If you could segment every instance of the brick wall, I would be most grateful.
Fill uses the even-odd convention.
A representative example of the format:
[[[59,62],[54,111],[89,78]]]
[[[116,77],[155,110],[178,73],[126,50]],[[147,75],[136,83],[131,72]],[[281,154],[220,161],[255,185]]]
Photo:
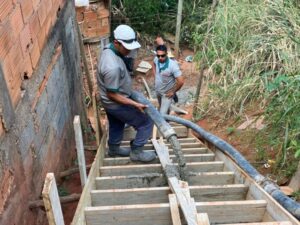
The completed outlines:
[[[77,20],[78,22],[84,39],[88,39],[105,37],[109,37],[110,33],[110,25],[109,20],[110,16],[109,7],[109,1],[105,0],[102,0],[102,1],[91,3],[89,7],[77,7],[76,10]]]
[[[82,91],[80,60],[80,55],[78,43],[78,36],[74,25],[75,15],[74,1],[48,0],[0,0],[0,63],[0,175],[0,224],[39,225],[45,224],[46,216],[43,210],[29,210],[27,202],[40,199],[43,184],[47,171],[56,173],[67,168],[75,158],[76,153],[73,126],[74,115],[81,114],[83,107],[81,95]]]
[[[22,80],[30,78],[35,70],[47,37],[55,23],[57,18],[57,13],[63,6],[65,0],[0,0],[0,59],[4,72],[5,78],[7,83],[14,107],[17,105],[21,97],[21,86]]]

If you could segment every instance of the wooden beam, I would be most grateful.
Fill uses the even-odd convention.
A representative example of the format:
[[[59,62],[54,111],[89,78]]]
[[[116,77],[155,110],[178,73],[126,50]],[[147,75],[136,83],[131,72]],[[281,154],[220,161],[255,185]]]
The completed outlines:
[[[151,204],[129,205],[111,206],[91,207],[87,207],[85,210],[86,220],[88,225],[106,225],[110,224],[117,225],[142,225],[140,224],[147,225],[171,225],[172,223],[170,210],[169,203],[163,204]]]
[[[127,205],[106,206],[94,207],[87,207],[85,210],[87,224],[92,225],[112,224],[117,225],[138,225],[143,224],[149,225],[172,224],[172,222],[169,203],[163,203],[161,204],[149,204]],[[207,213],[211,223],[246,223],[261,222],[265,211],[266,201],[244,201],[212,202],[203,203],[201,202],[196,202],[197,211],[203,213]]]
[[[190,198],[189,194],[184,194],[182,189],[180,186],[179,181],[176,177],[172,177],[167,179],[172,192],[176,194],[177,200],[183,213],[183,214],[188,225],[197,225],[197,221],[196,214],[194,214],[194,210],[192,207]]]
[[[87,183],[83,189],[81,197],[77,206],[75,214],[72,221],[71,225],[81,225],[86,224],[84,212],[85,207],[90,206],[91,206],[91,198],[90,191],[94,189],[95,189],[95,177],[99,176],[99,168],[103,165],[104,151],[107,137],[107,133],[105,131],[101,140],[101,143],[96,154],[95,159],[89,172]]]
[[[243,200],[241,201],[237,201],[215,202],[196,202],[197,211],[203,213],[207,213],[209,217],[211,223],[230,223],[243,222],[241,223],[261,222],[263,218],[266,208],[267,202],[263,200]]]
[[[129,188],[134,188],[153,187],[157,187],[166,186],[167,184],[166,180],[162,174],[144,174],[146,175],[130,176],[121,176],[101,177],[97,177],[95,181],[96,183],[96,188],[99,189],[111,189],[116,188],[114,189]]]
[[[169,201],[171,214],[172,220],[173,225],[181,225],[181,221],[180,216],[178,205],[177,199],[175,194],[171,194],[167,195],[169,196]]]
[[[271,222],[265,222],[249,223],[242,223],[226,224],[227,225],[291,225],[293,224],[289,221],[273,221]],[[224,224],[218,224],[221,225],[226,225]]]
[[[136,162],[132,162],[129,157],[117,157],[115,158],[105,158],[104,161],[104,166],[112,166],[131,165],[135,165],[138,163]],[[203,154],[184,154],[185,159],[187,163],[194,162],[202,162],[213,161],[211,153],[205,154],[205,153]],[[176,161],[176,156],[174,155],[170,155],[171,161],[172,159],[175,163]],[[152,161],[153,164],[159,163],[159,159],[157,158]],[[186,151],[184,150],[183,152],[185,153]]]
[[[178,138],[179,143],[199,143],[203,145],[204,147],[204,144],[198,140],[198,139],[194,137],[189,137],[191,138]],[[130,141],[125,141],[127,140],[123,141],[122,140],[121,146],[126,145],[128,146],[130,143]],[[154,138],[153,138],[150,140],[148,140],[147,144],[152,144],[152,140],[152,139],[156,139]],[[165,139],[162,140],[165,142],[167,142],[167,140]]]
[[[57,188],[54,174],[52,173],[47,173],[42,193],[44,204],[46,211],[49,225],[64,225],[64,221],[61,207]]]
[[[87,176],[85,158],[83,144],[82,131],[81,129],[80,118],[77,114],[74,118],[73,125],[74,125],[75,137],[77,153],[78,164],[80,173],[81,185],[83,188],[87,180]]]
[[[168,196],[171,192],[170,187],[151,187],[149,188],[142,188],[120,189],[96,190],[91,190],[92,202],[93,206],[115,205],[130,204],[145,204],[164,203],[168,203]],[[248,187],[242,184],[234,184],[232,185],[224,185],[214,186],[216,185],[208,186],[189,186],[191,196],[197,201],[203,202],[214,201],[226,201],[241,200],[245,199]]]
[[[116,176],[135,175],[139,175],[147,173],[163,173],[163,169],[161,164],[144,164],[140,165],[132,164],[133,165],[128,165],[104,166],[100,168],[100,172],[101,176]],[[222,161],[214,161],[212,162],[198,162],[186,163],[187,168],[190,172],[194,173],[205,172],[218,172],[223,170],[224,164]]]
[[[210,225],[209,218],[208,219],[208,214],[206,213],[198,213],[197,216],[197,221],[198,225]]]
[[[204,172],[200,173],[195,173],[194,176],[190,176],[189,179],[189,184],[192,185],[220,185],[233,184],[234,177],[234,173],[232,172]]]

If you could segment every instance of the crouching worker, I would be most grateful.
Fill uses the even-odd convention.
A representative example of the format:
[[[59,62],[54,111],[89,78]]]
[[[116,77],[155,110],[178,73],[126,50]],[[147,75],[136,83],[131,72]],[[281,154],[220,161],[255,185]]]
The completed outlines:
[[[106,112],[109,124],[109,135],[108,144],[109,148],[108,155],[112,157],[119,156],[129,156],[132,161],[148,162],[153,160],[156,156],[154,152],[144,151],[143,147],[147,142],[152,133],[153,123],[151,119],[144,112],[144,110],[147,106],[134,101],[130,97],[132,89],[131,86],[132,81],[126,64],[127,60],[124,58],[129,55],[131,51],[136,50],[141,47],[137,40],[135,31],[130,27],[126,25],[119,25],[114,31],[114,41],[106,46],[100,55],[97,70],[97,78],[100,89],[100,97],[103,106]],[[129,124],[135,128],[137,132],[135,139],[130,142],[131,148],[120,147],[123,136],[125,124]]]
[[[160,108],[160,114],[169,114],[171,104],[173,99],[177,99],[176,92],[180,90],[184,83],[184,79],[181,71],[177,62],[174,60],[168,57],[167,47],[164,45],[158,45],[156,49],[156,57],[154,58],[153,75],[155,78],[155,89],[159,104]]]

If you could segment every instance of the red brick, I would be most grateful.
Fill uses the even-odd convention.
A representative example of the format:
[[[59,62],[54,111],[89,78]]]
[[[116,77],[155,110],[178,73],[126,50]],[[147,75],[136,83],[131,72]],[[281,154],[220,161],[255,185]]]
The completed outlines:
[[[33,46],[30,52],[30,57],[33,70],[34,69],[35,69],[38,63],[40,56],[40,51],[38,43],[38,39],[34,39],[33,44]]]
[[[105,18],[101,19],[101,25],[104,26],[109,26],[109,18]]]
[[[2,67],[4,75],[4,77],[7,82],[11,79],[12,75],[10,61],[9,55],[8,55],[3,59],[2,63]]]
[[[21,6],[21,7],[24,23],[26,23],[29,19],[31,16],[33,12],[33,5],[32,0],[22,0],[21,2],[20,0]]]
[[[45,27],[41,27],[39,34],[37,38],[38,38],[39,49],[42,51],[45,43],[46,42],[46,38]]]
[[[20,75],[21,73],[21,77],[20,77],[22,80],[31,78],[31,77],[33,73],[32,65],[30,56],[28,53],[24,58],[23,64],[21,68]]]
[[[93,21],[97,20],[97,13],[93,11],[85,11],[84,14],[84,21],[87,22]]]
[[[97,36],[99,37],[106,36],[110,33],[110,29],[109,26],[105,26],[97,30]]]
[[[17,4],[14,9],[10,16],[10,21],[13,32],[17,35],[18,35],[24,26],[23,18],[22,16],[20,4]]]
[[[46,36],[47,38],[50,33],[52,29],[52,18],[49,16],[48,16],[45,21],[43,25],[41,26],[46,28],[45,29]]]
[[[24,57],[27,53],[28,53],[32,46],[32,38],[29,26],[29,24],[27,24],[21,32],[20,35],[20,41],[23,54]]]
[[[21,45],[18,40],[14,43],[14,44],[12,48],[10,50],[8,55],[9,57],[9,63],[12,74],[12,79],[15,77],[19,77],[20,73],[21,65],[23,61],[23,55]]]
[[[98,18],[105,18],[110,16],[109,10],[105,9],[100,9],[102,8],[98,9],[97,13],[98,11],[97,15],[98,13]]]
[[[5,20],[7,21],[5,23],[0,25],[0,59],[4,58],[8,53],[10,48],[11,48],[15,40],[15,37],[13,31],[12,33],[11,25],[9,20]]]
[[[0,22],[3,22],[4,20],[10,13],[13,8],[13,4],[12,0],[1,0],[0,3]]]
[[[40,1],[41,0],[32,0],[32,3],[34,11],[36,11],[38,8]]]
[[[47,2],[46,0],[42,0],[40,3],[39,7],[37,12],[38,12],[39,19],[41,27],[43,25],[47,17],[47,6],[48,8]]]
[[[39,17],[37,12],[35,12],[32,16],[29,21],[29,26],[31,35],[33,39],[36,38],[39,34],[41,28],[40,26]]]

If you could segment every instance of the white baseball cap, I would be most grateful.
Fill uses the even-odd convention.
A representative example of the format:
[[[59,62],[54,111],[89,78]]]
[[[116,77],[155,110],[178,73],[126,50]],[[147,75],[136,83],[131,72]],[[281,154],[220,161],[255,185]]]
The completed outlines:
[[[136,34],[135,32],[130,26],[126,25],[119,25],[114,31],[114,38],[124,46],[124,48],[129,49],[127,50],[132,50],[140,48],[141,46],[137,40]]]

